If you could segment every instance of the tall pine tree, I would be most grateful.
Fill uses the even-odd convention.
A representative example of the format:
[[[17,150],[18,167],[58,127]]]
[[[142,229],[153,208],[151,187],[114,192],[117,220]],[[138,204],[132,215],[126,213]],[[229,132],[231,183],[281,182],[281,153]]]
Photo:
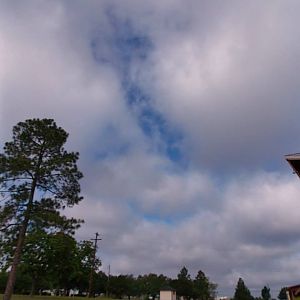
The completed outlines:
[[[251,294],[250,291],[245,284],[242,278],[239,278],[235,291],[234,298],[232,299],[237,300],[252,300],[254,299]]]
[[[207,277],[203,271],[199,270],[197,274],[193,283],[194,283],[194,298],[201,300],[205,300],[214,299],[216,295],[217,284],[210,282],[209,278]]]
[[[1,202],[0,213],[1,239],[2,245],[14,245],[10,253],[12,257],[11,268],[4,295],[4,300],[10,300],[16,280],[16,272],[20,261],[26,235],[29,231],[33,231],[37,228],[47,228],[48,232],[63,231],[72,231],[78,227],[80,222],[72,218],[68,219],[60,213],[66,207],[71,207],[81,201],[79,180],[82,176],[76,165],[79,153],[67,152],[64,147],[68,134],[51,119],[31,119],[18,123],[13,129],[12,141],[5,143],[4,151],[0,156],[0,182]],[[10,259],[8,254],[6,260]]]
[[[175,280],[175,287],[178,295],[184,297],[185,299],[189,299],[192,297],[193,293],[193,282],[187,268],[184,266],[180,271],[177,276],[177,280]]]
[[[271,297],[270,288],[266,286],[265,285],[261,291],[261,296],[263,300],[271,300]]]

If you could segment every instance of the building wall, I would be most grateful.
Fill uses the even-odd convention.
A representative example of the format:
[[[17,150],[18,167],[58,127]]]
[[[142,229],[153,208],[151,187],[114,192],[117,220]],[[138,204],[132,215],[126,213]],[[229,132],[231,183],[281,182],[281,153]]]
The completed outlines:
[[[160,300],[176,300],[176,292],[174,291],[160,291]]]

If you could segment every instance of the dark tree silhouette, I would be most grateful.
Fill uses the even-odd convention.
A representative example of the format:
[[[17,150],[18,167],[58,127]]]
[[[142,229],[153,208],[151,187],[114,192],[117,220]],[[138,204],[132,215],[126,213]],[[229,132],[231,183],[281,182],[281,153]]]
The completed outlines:
[[[15,285],[17,266],[19,265],[26,234],[38,228],[46,228],[50,231],[60,230],[72,232],[79,226],[80,222],[72,218],[68,219],[61,214],[61,210],[79,203],[83,198],[79,196],[80,190],[79,180],[83,174],[78,170],[76,164],[79,154],[72,152],[67,152],[63,147],[69,135],[51,119],[31,119],[19,123],[13,127],[13,134],[12,141],[5,143],[4,153],[0,154],[0,191],[2,197],[0,211],[1,245],[14,245],[11,254],[12,258],[11,267],[3,299],[10,300]],[[4,259],[9,260],[9,256]]]
[[[253,300],[253,298],[250,292],[250,291],[245,284],[242,278],[239,278],[235,291],[234,298],[232,299],[237,300]]]

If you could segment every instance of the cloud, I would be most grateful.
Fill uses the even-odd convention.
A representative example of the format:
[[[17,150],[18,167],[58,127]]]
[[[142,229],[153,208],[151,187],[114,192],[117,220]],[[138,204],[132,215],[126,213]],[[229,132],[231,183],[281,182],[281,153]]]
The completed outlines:
[[[300,185],[296,177],[286,173],[288,168],[283,159],[283,154],[296,151],[299,146],[298,136],[299,86],[298,82],[299,52],[298,3],[293,1],[273,1],[271,5],[255,1],[245,4],[238,1],[221,2],[191,1],[192,8],[182,1],[165,1],[158,2],[122,1],[90,1],[88,5],[77,1],[34,2],[18,3],[2,1],[0,13],[0,48],[1,144],[9,139],[11,127],[20,120],[33,117],[51,117],[70,133],[69,149],[81,151],[80,168],[86,174],[81,184],[85,200],[67,213],[87,220],[77,235],[78,239],[89,239],[96,230],[103,236],[99,252],[105,269],[111,263],[113,273],[131,273],[138,274],[152,272],[175,276],[184,264],[195,275],[200,268],[219,285],[221,293],[231,295],[238,277],[242,276],[256,294],[263,285],[268,284],[275,290],[294,281],[299,275],[294,265],[298,257],[299,239],[297,235]]]
[[[288,179],[278,175],[263,174],[251,179],[249,183],[244,181],[237,182],[232,185],[226,197],[227,208],[230,212],[230,216],[235,215],[235,220],[239,219],[243,225],[236,230],[242,230],[243,234],[248,233],[247,239],[253,237],[255,243],[263,243],[271,245],[278,242],[282,245],[282,240],[286,243],[297,240],[297,233],[298,221],[297,212],[299,204],[297,200],[297,196],[299,192],[298,183],[296,180],[292,182]],[[236,226],[233,223],[233,228]],[[261,230],[257,231],[258,227]]]
[[[221,15],[218,7],[195,4],[197,14],[189,13],[182,7],[172,20],[168,19],[168,13],[172,14],[173,9],[154,14],[147,27],[144,23],[148,20],[135,19],[136,24],[147,28],[155,46],[147,61],[140,65],[141,80],[145,89],[151,94],[154,104],[173,125],[183,130],[185,137],[184,152],[193,162],[210,169],[214,168],[218,170],[252,168],[253,164],[267,167],[285,152],[289,152],[289,147],[298,147],[299,143],[291,140],[290,135],[296,134],[299,130],[296,112],[289,109],[298,107],[298,85],[297,76],[293,76],[297,67],[299,42],[294,36],[298,36],[297,17],[292,12],[287,19],[285,11],[291,12],[298,5],[294,2],[283,3],[277,2],[271,7],[257,2],[248,6],[228,4]],[[170,23],[163,23],[167,18]],[[276,168],[281,164],[276,161]],[[210,18],[202,16],[207,13]]]
[[[2,30],[1,35],[5,42],[1,53],[2,87],[1,91],[2,99],[2,127],[7,131],[19,120],[32,117],[52,117],[70,132],[76,145],[80,146],[84,144],[83,140],[90,144],[101,129],[106,126],[112,124],[126,127],[129,131],[131,126],[127,110],[122,101],[122,92],[117,74],[111,68],[95,64],[89,48],[89,37],[85,35],[85,28],[80,28],[70,17],[68,12],[59,1],[45,6],[41,5],[36,8],[25,5],[14,7],[6,11],[7,15],[2,20]],[[17,12],[18,16],[16,22],[12,23]],[[42,14],[47,10],[47,15]],[[70,30],[75,26],[74,31]],[[82,30],[77,32],[76,29]]]
[[[145,219],[143,213],[126,205],[121,196],[117,199],[110,198],[100,199],[91,199],[87,197],[84,204],[74,210],[89,221],[83,235],[88,235],[88,228],[102,232],[103,240],[99,254],[104,258],[104,270],[110,263],[113,274],[124,273],[132,273],[136,275],[151,272],[161,273],[171,276],[175,276],[184,264],[194,276],[201,268],[213,281],[218,282],[221,292],[231,293],[239,276],[243,277],[254,293],[265,284],[272,284],[272,288],[276,290],[282,286],[293,282],[297,273],[290,273],[289,269],[298,256],[299,240],[297,230],[299,221],[297,217],[299,188],[298,180],[291,181],[288,177],[277,174],[259,173],[253,178],[236,180],[227,185],[218,199],[221,203],[218,210],[214,209],[201,209],[194,204],[194,212],[187,217],[179,219],[175,217],[172,222],[165,222],[165,218],[159,219]],[[285,279],[281,279],[284,273]]]
[[[195,210],[195,206],[200,205],[203,209],[207,208],[212,209],[217,203],[218,199],[213,182],[207,175],[196,172],[174,172],[174,169],[169,161],[159,156],[149,154],[142,151],[134,151],[120,157],[107,158],[96,164],[89,166],[89,171],[85,180],[90,195],[95,195],[100,194],[103,198],[107,197],[115,201],[119,201],[119,199],[125,199],[141,212],[148,214],[175,218],[183,214],[189,214]]]

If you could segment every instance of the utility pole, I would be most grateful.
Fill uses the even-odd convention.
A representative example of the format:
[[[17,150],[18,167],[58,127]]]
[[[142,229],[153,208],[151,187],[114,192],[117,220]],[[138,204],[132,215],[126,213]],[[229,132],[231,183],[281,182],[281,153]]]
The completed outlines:
[[[109,288],[110,274],[110,263],[108,266],[108,275],[106,287],[106,297],[110,296],[109,295]]]
[[[93,297],[94,294],[92,290],[93,290],[93,275],[95,271],[96,256],[97,248],[97,244],[99,240],[103,240],[100,238],[98,238],[99,235],[97,231],[95,234],[95,239],[91,239],[93,242],[94,240],[94,251],[93,255],[91,268],[90,272],[89,281],[89,287],[87,296],[90,298]]]

